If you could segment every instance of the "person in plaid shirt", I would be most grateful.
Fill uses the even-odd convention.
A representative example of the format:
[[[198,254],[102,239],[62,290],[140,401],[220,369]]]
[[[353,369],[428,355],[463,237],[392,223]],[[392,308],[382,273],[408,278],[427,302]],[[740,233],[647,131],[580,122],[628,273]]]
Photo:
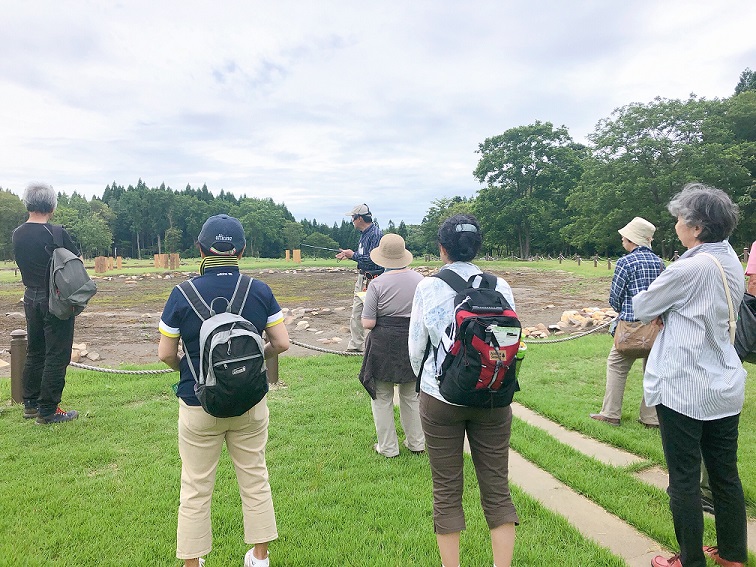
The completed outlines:
[[[664,269],[664,263],[651,249],[651,241],[656,228],[653,224],[640,217],[635,217],[631,222],[618,231],[622,237],[622,245],[628,253],[617,261],[611,286],[609,302],[613,309],[619,313],[619,319],[632,322],[637,320],[633,311],[632,298],[642,291],[646,290]],[[635,358],[619,353],[613,345],[607,358],[606,387],[601,413],[590,414],[590,418],[615,426],[620,426],[623,398],[627,377],[633,365]],[[641,397],[639,422],[649,428],[659,427],[655,408],[649,408]],[[647,359],[643,358],[644,371]]]

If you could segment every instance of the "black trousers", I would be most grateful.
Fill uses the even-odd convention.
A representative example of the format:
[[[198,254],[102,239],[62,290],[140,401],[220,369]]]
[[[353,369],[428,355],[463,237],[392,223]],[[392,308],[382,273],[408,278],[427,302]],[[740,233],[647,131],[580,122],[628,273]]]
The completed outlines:
[[[706,567],[706,560],[702,550],[703,542],[703,515],[700,497],[700,478],[702,457],[708,470],[715,511],[717,542],[720,557],[733,562],[745,562],[747,558],[747,525],[744,495],[737,467],[737,450],[739,415],[708,421],[703,421],[690,418],[662,405],[656,405],[662,442],[669,473],[669,484],[668,491],[676,536],[680,547],[682,564],[686,567]]]
[[[25,404],[38,405],[40,414],[47,415],[54,413],[60,401],[65,384],[65,375],[70,359],[74,333],[74,316],[66,320],[62,320],[49,313],[46,290],[27,290],[23,299],[27,325],[27,355],[23,375],[23,399]]]

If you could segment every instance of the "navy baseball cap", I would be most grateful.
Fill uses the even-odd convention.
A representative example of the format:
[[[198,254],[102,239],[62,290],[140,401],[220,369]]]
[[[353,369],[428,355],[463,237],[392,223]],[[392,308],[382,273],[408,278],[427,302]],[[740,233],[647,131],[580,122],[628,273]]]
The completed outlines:
[[[206,250],[215,255],[228,256],[235,256],[241,253],[245,249],[246,241],[243,226],[239,220],[225,214],[220,214],[208,218],[205,222],[198,237],[199,244]]]

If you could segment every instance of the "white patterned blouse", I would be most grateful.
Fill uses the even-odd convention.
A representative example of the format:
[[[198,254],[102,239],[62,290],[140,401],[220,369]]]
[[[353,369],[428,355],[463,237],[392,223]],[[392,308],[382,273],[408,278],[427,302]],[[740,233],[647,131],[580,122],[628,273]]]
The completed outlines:
[[[437,374],[451,344],[444,331],[454,318],[454,299],[456,292],[440,278],[428,277],[419,283],[415,292],[410,320],[408,347],[410,360],[415,376],[419,373],[426,350],[429,337],[432,345],[431,351],[423,368],[420,387],[422,391],[442,401],[449,403],[440,395]],[[480,268],[470,262],[456,262],[445,265],[442,269],[451,269],[466,280],[473,275],[483,273]],[[506,298],[513,310],[515,308],[514,298],[509,284],[503,278],[497,278],[497,290]],[[446,348],[439,348],[437,356],[434,361],[433,350],[443,340]]]

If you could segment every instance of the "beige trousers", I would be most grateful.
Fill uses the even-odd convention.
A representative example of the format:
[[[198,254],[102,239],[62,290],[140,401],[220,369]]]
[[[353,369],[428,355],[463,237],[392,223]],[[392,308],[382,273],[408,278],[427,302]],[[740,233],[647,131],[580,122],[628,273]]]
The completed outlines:
[[[182,460],[181,484],[177,534],[177,559],[189,559],[206,555],[212,550],[212,536],[210,511],[216,471],[224,441],[235,468],[242,503],[245,541],[248,545],[276,540],[278,536],[265,456],[265,447],[267,442],[269,413],[265,397],[256,406],[241,416],[232,418],[215,418],[198,406],[188,406],[180,399],[178,431],[179,452]]]
[[[376,399],[370,401],[378,440],[379,452],[386,457],[393,457],[399,455],[399,447],[394,416],[394,383],[382,381],[376,381]],[[415,382],[398,384],[400,411],[400,421],[405,435],[407,448],[413,451],[422,451],[426,448],[419,413],[419,399]]]
[[[604,417],[620,419],[622,415],[622,406],[627,377],[636,359],[619,353],[613,345],[607,358],[606,381],[606,388],[601,413]],[[655,407],[647,407],[641,394],[639,416],[641,422],[650,425],[659,425]],[[643,368],[645,371],[646,359],[643,359]]]
[[[350,339],[346,349],[351,350],[355,350],[364,351],[364,344],[366,332],[362,325],[361,319],[363,308],[363,300],[356,294],[362,291],[365,284],[365,275],[358,274],[354,290],[353,302],[350,323]]]

